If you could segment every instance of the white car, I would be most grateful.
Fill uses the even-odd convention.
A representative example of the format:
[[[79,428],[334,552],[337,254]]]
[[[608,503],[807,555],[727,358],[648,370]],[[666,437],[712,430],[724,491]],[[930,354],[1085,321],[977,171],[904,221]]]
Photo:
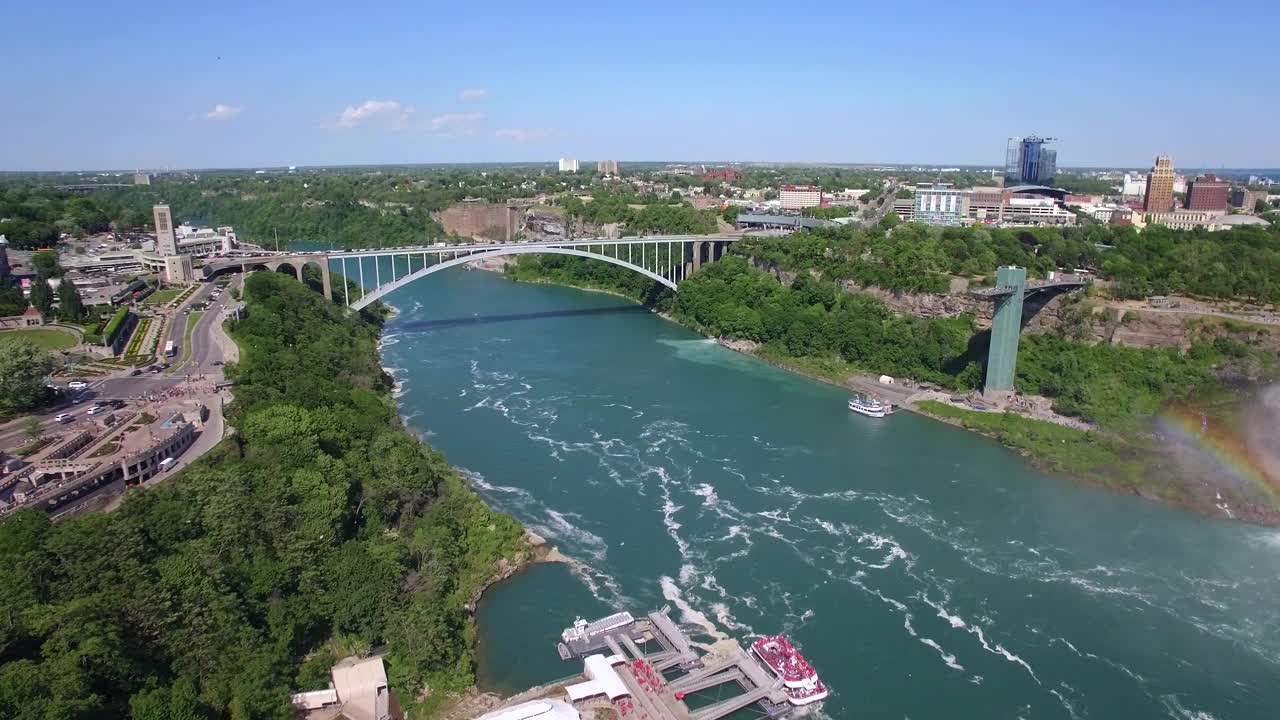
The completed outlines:
[[[73,415],[70,413],[61,413],[56,415],[54,419],[60,423],[67,423],[73,421]]]
[[[87,383],[82,381],[76,380],[68,383],[68,388],[75,390],[82,390],[88,387]]]
[[[88,409],[87,414],[91,416],[95,415],[102,412],[106,412],[107,408],[99,405],[95,405]]]

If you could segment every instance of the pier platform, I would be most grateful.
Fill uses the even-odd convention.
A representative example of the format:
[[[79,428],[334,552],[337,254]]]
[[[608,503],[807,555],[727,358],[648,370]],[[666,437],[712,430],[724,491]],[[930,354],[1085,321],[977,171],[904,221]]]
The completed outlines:
[[[755,704],[766,717],[778,718],[795,709],[789,702],[780,680],[736,642],[720,643],[712,655],[699,655],[678,625],[669,618],[669,606],[627,626],[615,629],[576,647],[558,643],[561,656],[580,657],[580,649],[587,646],[586,655],[596,649],[609,654],[607,659],[626,692],[608,700],[622,720],[718,720]],[[713,688],[734,686],[742,692],[694,710],[684,701],[686,695]]]

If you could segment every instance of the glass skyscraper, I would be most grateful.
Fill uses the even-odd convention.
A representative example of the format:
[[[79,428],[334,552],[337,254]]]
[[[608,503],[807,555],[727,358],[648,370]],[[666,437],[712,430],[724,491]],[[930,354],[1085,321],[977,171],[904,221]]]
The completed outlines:
[[[1025,137],[1013,137],[1008,140],[1006,159],[1005,184],[1052,185],[1056,174],[1056,138],[1042,138],[1033,135]]]

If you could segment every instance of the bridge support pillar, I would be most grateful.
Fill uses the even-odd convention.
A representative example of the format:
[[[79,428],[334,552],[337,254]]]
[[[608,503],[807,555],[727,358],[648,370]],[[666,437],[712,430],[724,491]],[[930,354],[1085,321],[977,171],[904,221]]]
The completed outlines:
[[[692,269],[695,274],[700,269],[701,265],[701,261],[704,244],[702,241],[694,241],[692,244]]]
[[[1026,268],[1013,266],[1003,266],[998,269],[997,287],[1011,289],[1009,294],[997,300],[993,319],[984,391],[988,396],[1012,392],[1014,388],[1017,355],[1026,282]]]
[[[333,301],[332,292],[330,270],[330,260],[328,256],[322,256],[319,261],[320,269],[321,273],[322,289],[323,294],[326,300]]]

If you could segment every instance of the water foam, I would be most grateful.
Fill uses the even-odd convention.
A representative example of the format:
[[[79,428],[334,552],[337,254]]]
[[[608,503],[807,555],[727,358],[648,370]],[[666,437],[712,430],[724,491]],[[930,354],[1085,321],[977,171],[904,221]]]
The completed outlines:
[[[664,598],[682,612],[680,617],[683,622],[694,625],[700,628],[709,636],[718,641],[729,639],[729,636],[719,629],[706,615],[692,607],[686,600],[673,579],[665,575],[660,577],[660,586]]]

